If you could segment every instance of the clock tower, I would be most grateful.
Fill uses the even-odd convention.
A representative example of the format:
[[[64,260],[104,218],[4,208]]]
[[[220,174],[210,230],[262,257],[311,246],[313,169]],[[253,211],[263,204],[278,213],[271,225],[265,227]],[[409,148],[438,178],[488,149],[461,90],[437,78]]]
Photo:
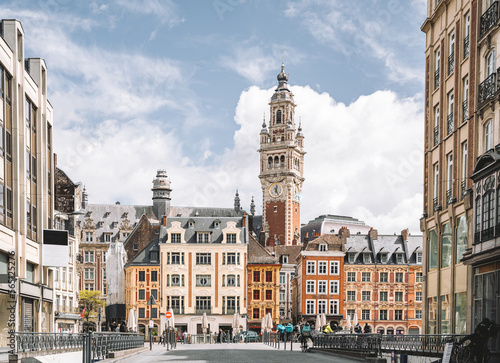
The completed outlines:
[[[281,70],[277,77],[278,85],[269,103],[270,109],[270,118],[267,125],[265,119],[260,134],[260,177],[263,195],[263,219],[262,230],[265,235],[265,244],[270,246],[277,245],[295,245],[300,244],[300,196],[303,180],[303,167],[304,155],[303,144],[304,140],[300,123],[297,130],[295,124],[295,105],[293,95],[287,84],[289,76],[284,72],[284,66],[282,63]]]

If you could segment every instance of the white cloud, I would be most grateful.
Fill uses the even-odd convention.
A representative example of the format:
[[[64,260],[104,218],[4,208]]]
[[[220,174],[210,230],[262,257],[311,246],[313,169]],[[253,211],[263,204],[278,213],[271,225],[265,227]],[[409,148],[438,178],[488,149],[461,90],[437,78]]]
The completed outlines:
[[[162,24],[167,24],[172,27],[181,23],[184,22],[184,18],[180,17],[177,12],[177,5],[171,0],[117,0],[116,4],[121,6],[133,13],[137,13],[156,16]]]
[[[261,47],[255,46],[250,46],[246,44],[234,46],[231,55],[227,56],[221,56],[220,61],[221,65],[232,70],[255,84],[261,84],[267,77],[270,72],[276,68],[276,58],[270,55],[266,55]]]

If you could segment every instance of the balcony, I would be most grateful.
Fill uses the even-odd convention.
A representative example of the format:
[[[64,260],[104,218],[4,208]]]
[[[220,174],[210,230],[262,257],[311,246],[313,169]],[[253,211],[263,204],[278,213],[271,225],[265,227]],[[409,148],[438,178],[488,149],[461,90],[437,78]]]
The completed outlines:
[[[468,112],[468,99],[466,99],[465,101],[464,99],[462,106],[463,122],[467,121],[468,117],[469,117]]]
[[[453,52],[449,55],[448,60],[448,75],[450,75],[454,70],[454,58],[455,60],[454,52]]]
[[[61,305],[57,305],[55,311],[59,313],[78,313],[80,312],[78,307],[73,307]]]
[[[184,310],[183,308],[175,307],[176,308],[171,308],[171,309],[173,313],[173,314],[177,315],[184,314]]]
[[[236,308],[227,308],[226,310],[226,314],[229,315],[233,315],[237,312]]]
[[[435,72],[435,89],[439,88],[440,78],[440,72],[438,68]]]
[[[464,195],[465,197],[467,186],[467,182],[464,178],[464,180],[462,180],[461,185],[461,194],[463,200]]]
[[[436,146],[439,142],[439,128],[437,125],[434,129],[434,146]]]
[[[202,308],[196,308],[195,310],[195,314],[199,315],[203,315],[201,314],[206,313],[207,315],[211,314],[211,309],[209,308],[204,309]]]
[[[453,197],[453,192],[451,188],[449,189],[448,189],[446,193],[446,197],[447,205],[449,205],[456,201],[455,200]]]
[[[483,14],[480,19],[480,38],[481,38],[497,23],[498,19],[498,1],[495,1]]]
[[[440,210],[440,207],[438,205],[438,199],[437,197],[433,199],[433,210],[436,211]]]
[[[492,98],[495,92],[496,73],[493,73],[489,76],[479,85],[478,90],[478,103],[480,107],[484,102],[485,102],[491,98]]]
[[[468,57],[469,53],[469,35],[467,35],[464,39],[464,59]]]
[[[450,113],[447,117],[447,129],[448,135],[452,133],[453,131],[453,113]]]

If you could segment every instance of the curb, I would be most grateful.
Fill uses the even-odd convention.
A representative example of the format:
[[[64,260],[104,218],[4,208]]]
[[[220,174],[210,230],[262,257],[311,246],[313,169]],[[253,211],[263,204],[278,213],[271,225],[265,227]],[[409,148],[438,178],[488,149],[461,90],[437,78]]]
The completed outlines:
[[[147,346],[140,348],[133,349],[135,350],[133,351],[116,358],[111,358],[103,360],[102,362],[112,363],[117,362],[119,362],[125,359],[139,354],[146,350],[149,350],[149,347],[145,347]]]

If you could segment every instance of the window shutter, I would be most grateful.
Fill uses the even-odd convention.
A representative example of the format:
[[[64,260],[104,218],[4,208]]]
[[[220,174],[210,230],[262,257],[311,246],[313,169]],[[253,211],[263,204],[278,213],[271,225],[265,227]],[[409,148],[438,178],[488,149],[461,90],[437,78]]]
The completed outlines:
[[[182,252],[181,255],[181,264],[184,265],[184,252]]]

